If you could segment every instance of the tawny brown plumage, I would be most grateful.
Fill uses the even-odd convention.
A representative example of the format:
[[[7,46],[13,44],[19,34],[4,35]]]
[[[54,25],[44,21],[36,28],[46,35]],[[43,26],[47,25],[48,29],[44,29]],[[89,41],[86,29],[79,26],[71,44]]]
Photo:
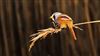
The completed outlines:
[[[75,40],[77,39],[73,28],[74,27],[73,22],[73,21],[68,15],[64,14],[61,13],[61,15],[58,11],[59,14],[58,15],[56,14],[58,13],[54,13],[52,16],[52,17],[55,16],[55,20],[54,18],[53,21],[54,21],[58,24],[60,28],[67,28],[68,27]],[[56,15],[58,16],[56,17]]]
[[[63,18],[62,16],[59,16],[57,20],[60,27],[61,28],[67,28],[68,27],[74,38],[76,41],[76,36],[74,31],[73,28],[73,21],[67,17]]]

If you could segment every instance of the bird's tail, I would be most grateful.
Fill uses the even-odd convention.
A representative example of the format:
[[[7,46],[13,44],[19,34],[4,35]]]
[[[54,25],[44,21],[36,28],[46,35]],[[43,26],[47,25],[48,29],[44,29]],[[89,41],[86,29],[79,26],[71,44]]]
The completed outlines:
[[[69,28],[70,31],[73,36],[71,36],[75,39],[73,40],[77,40],[75,33],[73,28]]]

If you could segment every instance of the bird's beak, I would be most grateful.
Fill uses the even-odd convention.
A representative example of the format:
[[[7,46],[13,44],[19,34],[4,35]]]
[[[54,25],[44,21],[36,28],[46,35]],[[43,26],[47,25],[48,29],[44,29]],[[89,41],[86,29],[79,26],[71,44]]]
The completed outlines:
[[[53,16],[50,16],[50,18],[53,22],[54,21]]]
[[[54,18],[52,17],[54,16],[50,16],[50,19]]]

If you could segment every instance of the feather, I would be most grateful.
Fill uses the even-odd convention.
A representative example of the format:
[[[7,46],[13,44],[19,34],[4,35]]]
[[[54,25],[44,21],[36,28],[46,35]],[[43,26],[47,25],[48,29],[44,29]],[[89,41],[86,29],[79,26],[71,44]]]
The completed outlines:
[[[75,39],[73,40],[77,40],[75,33],[73,29],[74,28],[69,28],[70,31],[73,36],[71,36]]]

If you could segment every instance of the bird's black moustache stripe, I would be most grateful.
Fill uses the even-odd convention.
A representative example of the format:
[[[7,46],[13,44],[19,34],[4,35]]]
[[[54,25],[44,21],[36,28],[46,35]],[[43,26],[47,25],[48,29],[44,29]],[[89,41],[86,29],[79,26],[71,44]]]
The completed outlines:
[[[56,16],[55,18],[55,14],[53,17],[55,21]]]

